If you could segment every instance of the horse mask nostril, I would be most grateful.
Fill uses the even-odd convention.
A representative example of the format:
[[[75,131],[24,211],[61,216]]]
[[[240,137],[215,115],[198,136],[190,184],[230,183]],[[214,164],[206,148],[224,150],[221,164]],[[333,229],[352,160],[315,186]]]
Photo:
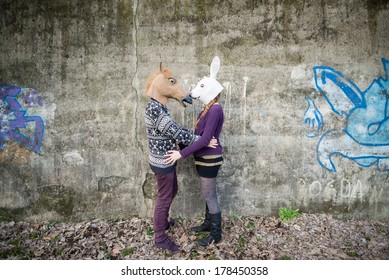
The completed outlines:
[[[192,97],[190,95],[189,93],[189,95],[183,98],[182,101],[188,103],[188,104],[192,104]]]

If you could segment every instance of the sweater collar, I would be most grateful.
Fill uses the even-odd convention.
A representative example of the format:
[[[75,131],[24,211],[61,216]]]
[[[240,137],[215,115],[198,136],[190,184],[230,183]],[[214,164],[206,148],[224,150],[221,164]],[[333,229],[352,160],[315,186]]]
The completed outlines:
[[[166,111],[167,111],[167,106],[163,105],[162,103],[157,100],[153,98],[150,99],[155,102],[156,104],[157,102],[157,105],[161,107]]]

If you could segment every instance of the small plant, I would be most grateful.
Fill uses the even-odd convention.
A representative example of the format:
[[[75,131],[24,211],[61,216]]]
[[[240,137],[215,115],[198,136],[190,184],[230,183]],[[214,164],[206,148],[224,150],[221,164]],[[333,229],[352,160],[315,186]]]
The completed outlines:
[[[3,250],[0,251],[0,259],[6,259],[9,257],[13,257],[22,258],[26,253],[25,249],[17,244],[12,244],[15,246],[9,249]]]
[[[292,208],[288,207],[286,208],[280,208],[279,211],[279,218],[283,221],[290,221],[292,219],[300,216],[299,210],[298,209],[294,210]]]
[[[238,215],[234,212],[233,211],[230,215],[231,220],[235,221],[238,220]]]
[[[60,238],[59,239],[59,235],[56,236],[50,239],[50,243],[53,245],[57,243],[57,242]]]
[[[126,248],[122,250],[121,255],[124,257],[128,255],[129,255],[133,254],[136,250],[136,248],[132,247],[126,247]]]
[[[148,226],[146,230],[147,237],[148,236],[153,236],[154,232],[153,228],[149,226]]]
[[[292,260],[292,257],[287,255],[282,255],[284,256],[281,256],[280,260]]]
[[[104,260],[112,260],[115,258],[109,253],[104,256]]]
[[[198,240],[202,239],[207,237],[209,233],[207,232],[199,232],[197,235]]]
[[[63,255],[62,254],[64,250],[65,250],[67,246],[65,245],[63,245],[58,248],[54,249],[54,254],[57,256]]]
[[[195,259],[199,256],[201,255],[195,250],[192,250],[189,255],[189,259],[193,260],[194,259]]]
[[[54,230],[56,229],[56,225],[60,223],[60,222],[56,220],[52,220],[50,221],[46,224],[48,228]]]
[[[20,244],[20,238],[17,238],[11,241],[11,243],[12,245],[17,246]]]
[[[236,250],[237,252],[244,253],[244,251],[245,251],[243,247],[239,246],[236,248]]]
[[[243,238],[241,235],[238,239],[239,246],[244,246],[246,242],[244,238]]]
[[[101,246],[100,246],[99,250],[103,251],[101,252],[107,253],[108,251],[108,247],[105,245]]]
[[[30,251],[29,252],[25,254],[26,255],[21,258],[23,260],[30,260],[34,258],[35,256],[34,252]]]
[[[180,215],[177,219],[179,223],[179,224],[184,225],[185,218],[181,216]]]
[[[31,232],[29,236],[29,239],[33,240],[38,238],[39,236],[40,235],[36,232]]]
[[[236,249],[239,252],[243,253],[245,250],[244,248],[246,241],[241,235],[238,239],[238,245]]]
[[[356,252],[348,252],[347,254],[349,257],[353,257],[354,258],[359,257],[359,254]]]
[[[253,230],[255,226],[253,222],[250,221],[247,225],[247,229],[251,230],[252,228]]]

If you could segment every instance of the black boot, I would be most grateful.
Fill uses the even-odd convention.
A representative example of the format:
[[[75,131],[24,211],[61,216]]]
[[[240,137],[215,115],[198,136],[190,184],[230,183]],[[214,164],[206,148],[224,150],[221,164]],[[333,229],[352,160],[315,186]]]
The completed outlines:
[[[200,226],[198,226],[192,227],[191,230],[192,231],[196,233],[203,232],[209,232],[211,228],[210,227],[209,210],[207,204],[206,207],[205,218],[203,222]]]
[[[198,243],[199,245],[205,247],[212,243],[212,242],[216,243],[220,242],[222,238],[221,221],[221,212],[214,214],[209,214],[211,231],[209,235],[203,239],[199,240]]]

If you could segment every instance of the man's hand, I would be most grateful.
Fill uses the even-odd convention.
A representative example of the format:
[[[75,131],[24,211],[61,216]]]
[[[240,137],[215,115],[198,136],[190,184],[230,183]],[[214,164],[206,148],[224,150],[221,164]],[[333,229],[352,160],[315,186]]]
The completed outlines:
[[[165,158],[164,163],[167,164],[172,165],[178,160],[182,157],[179,151],[171,150],[172,151],[168,151],[166,155],[164,156]]]
[[[212,148],[216,148],[218,146],[218,142],[216,138],[214,136],[209,143],[207,147]]]

